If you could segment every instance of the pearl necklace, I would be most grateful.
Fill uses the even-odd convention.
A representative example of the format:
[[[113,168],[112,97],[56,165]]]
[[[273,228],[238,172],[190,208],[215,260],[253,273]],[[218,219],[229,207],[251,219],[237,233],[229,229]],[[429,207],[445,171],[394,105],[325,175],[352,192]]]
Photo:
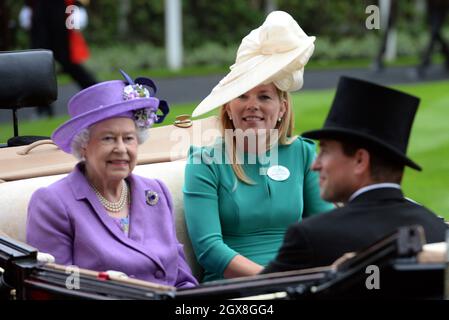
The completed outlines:
[[[123,181],[122,186],[122,188],[120,198],[117,202],[112,202],[107,199],[92,185],[92,187],[97,197],[106,210],[107,210],[114,213],[121,212],[129,202],[129,189],[126,182]]]

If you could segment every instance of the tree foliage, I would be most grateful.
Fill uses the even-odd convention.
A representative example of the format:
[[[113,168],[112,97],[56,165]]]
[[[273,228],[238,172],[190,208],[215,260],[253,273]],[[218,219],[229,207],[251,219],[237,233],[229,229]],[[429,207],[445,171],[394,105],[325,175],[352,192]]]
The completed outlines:
[[[120,44],[135,44],[144,42],[156,47],[163,47],[165,35],[164,12],[164,0],[95,0],[90,2],[88,9],[89,17],[89,27],[83,32],[89,43],[99,46],[106,46]],[[183,40],[186,49],[195,49],[206,43],[213,43],[224,46],[235,46],[239,44],[243,36],[263,22],[265,13],[266,0],[225,0],[221,1],[199,0],[182,0]],[[324,36],[332,40],[338,41],[347,38],[360,38],[366,36],[365,20],[367,16],[364,9],[371,4],[377,4],[376,0],[340,0],[336,1],[326,0],[322,1],[312,0],[276,0],[279,9],[289,12],[299,23],[307,34],[319,36]],[[412,32],[423,29],[424,19],[416,19],[423,16],[418,11],[414,1],[408,0],[391,0],[399,2],[399,28]],[[22,1],[5,0],[11,12],[11,21],[16,22],[18,13],[23,3]],[[24,46],[24,31],[16,30],[19,46]],[[128,26],[126,34],[119,32],[119,24],[124,22]],[[129,10],[123,14],[123,1],[127,2]],[[16,26],[17,22],[10,24]]]

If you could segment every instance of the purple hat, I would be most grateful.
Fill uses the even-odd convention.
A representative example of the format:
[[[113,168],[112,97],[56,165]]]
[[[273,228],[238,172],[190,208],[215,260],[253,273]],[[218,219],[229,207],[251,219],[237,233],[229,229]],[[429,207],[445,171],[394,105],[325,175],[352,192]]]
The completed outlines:
[[[85,89],[81,91],[71,98],[68,104],[68,112],[71,118],[56,129],[53,133],[51,138],[58,147],[67,153],[71,153],[71,144],[74,137],[82,130],[96,123],[110,118],[119,117],[127,117],[135,120],[138,127],[149,129],[153,124],[162,122],[169,110],[167,102],[163,100],[160,100],[153,96],[156,93],[157,89],[153,81],[147,78],[138,78],[134,81],[120,69],[120,71],[127,81],[115,80],[102,82]],[[162,115],[157,115],[156,112],[159,108],[162,112]]]

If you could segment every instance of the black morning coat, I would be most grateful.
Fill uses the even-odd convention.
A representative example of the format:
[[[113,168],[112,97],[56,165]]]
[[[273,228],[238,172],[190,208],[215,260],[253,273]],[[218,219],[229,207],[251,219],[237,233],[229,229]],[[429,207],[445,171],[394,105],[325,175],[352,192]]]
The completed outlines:
[[[289,227],[277,256],[261,273],[268,273],[330,265],[345,253],[364,249],[389,234],[396,231],[398,227],[410,225],[421,225],[424,229],[427,243],[445,241],[445,233],[448,227],[441,218],[437,217],[433,212],[422,206],[405,199],[400,189],[393,188],[382,188],[368,191],[359,195],[343,207],[335,209],[327,213],[311,217]]]

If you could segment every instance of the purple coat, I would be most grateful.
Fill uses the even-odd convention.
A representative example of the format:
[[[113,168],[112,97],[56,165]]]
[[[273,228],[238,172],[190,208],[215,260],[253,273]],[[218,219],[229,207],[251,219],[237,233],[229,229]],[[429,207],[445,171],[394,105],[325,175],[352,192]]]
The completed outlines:
[[[172,198],[167,188],[160,180],[148,179],[132,174],[128,178],[131,190],[131,201],[129,237],[125,235],[116,222],[107,213],[98,199],[81,170],[79,163],[69,175],[46,188],[40,188],[33,195],[29,203],[27,226],[27,242],[41,251],[52,254],[58,264],[71,265],[98,271],[114,270],[124,272],[129,276],[148,281],[183,288],[192,287],[197,284],[185,259],[183,247],[177,240],[174,223]],[[155,191],[159,196],[158,203],[152,206],[146,203],[145,191]]]

